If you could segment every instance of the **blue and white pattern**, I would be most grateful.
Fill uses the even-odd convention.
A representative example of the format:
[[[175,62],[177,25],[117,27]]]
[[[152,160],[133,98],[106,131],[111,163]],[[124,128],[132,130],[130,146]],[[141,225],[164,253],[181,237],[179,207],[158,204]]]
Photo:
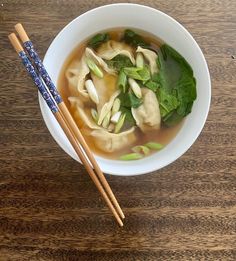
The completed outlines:
[[[42,81],[35,70],[29,59],[24,51],[20,51],[22,52],[19,52],[19,56],[22,60],[22,62],[28,72],[32,78],[34,82],[48,106],[53,113],[58,112],[58,108],[54,101],[50,95],[47,89]]]
[[[37,53],[34,49],[33,45],[31,41],[26,41],[24,44],[25,47],[28,53],[34,62],[40,75],[43,79],[49,90],[51,94],[55,100],[57,104],[58,104],[63,101],[51,79],[46,70],[42,62]]]

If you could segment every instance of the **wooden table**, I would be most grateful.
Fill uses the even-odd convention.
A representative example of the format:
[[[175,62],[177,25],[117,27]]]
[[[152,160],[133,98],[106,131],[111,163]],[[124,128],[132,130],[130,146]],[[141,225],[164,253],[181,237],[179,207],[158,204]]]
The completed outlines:
[[[213,93],[210,113],[202,134],[188,152],[174,163],[164,169],[148,175],[127,178],[111,176],[107,177],[127,216],[124,228],[119,228],[101,199],[96,189],[83,168],[61,150],[50,135],[42,119],[38,104],[37,93],[7,39],[7,34],[11,32],[15,23],[20,21],[24,24],[42,57],[46,51],[50,43],[63,26],[77,16],[94,7],[117,1],[76,1],[72,0],[46,1],[0,0],[0,84],[1,88],[0,115],[1,142],[0,167],[0,261],[45,260],[95,260],[112,261],[135,260],[236,260],[236,90],[236,1],[187,0],[171,1],[130,1],[152,6],[167,13],[183,24],[195,38],[205,54],[211,72]]]

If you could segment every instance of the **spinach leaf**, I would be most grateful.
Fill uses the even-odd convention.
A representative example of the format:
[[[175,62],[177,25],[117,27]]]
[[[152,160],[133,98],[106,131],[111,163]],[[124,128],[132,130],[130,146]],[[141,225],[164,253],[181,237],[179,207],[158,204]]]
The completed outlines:
[[[136,123],[131,112],[131,108],[126,108],[128,107],[121,106],[120,109],[121,112],[126,114],[125,123],[125,124],[124,128],[127,129],[135,125]]]
[[[174,110],[172,111],[168,114],[165,116],[163,120],[164,120],[165,125],[171,127],[169,126],[173,126],[175,125],[183,119],[184,118],[175,111],[177,110]]]
[[[156,92],[159,87],[160,87],[158,83],[152,80],[147,81],[145,84],[144,82],[144,86],[148,88],[154,92]]]
[[[159,72],[155,77],[155,81],[160,84],[160,88],[157,93],[157,96],[159,101],[162,120],[164,121],[166,125],[173,125],[180,121],[184,117],[191,112],[192,107],[193,103],[197,96],[196,89],[196,83],[191,66],[188,63],[179,53],[172,48],[166,44],[162,45],[158,54],[158,58]]]
[[[122,93],[117,97],[119,98],[121,102],[121,106],[128,108],[134,107],[132,108],[138,108],[142,103],[143,102],[142,99],[137,98],[132,92],[127,92],[129,93]]]
[[[159,83],[160,81],[159,77],[160,79],[160,77],[159,73],[154,73],[152,76],[152,81]],[[160,65],[158,65],[158,68],[160,68]],[[158,58],[157,61],[158,63]]]
[[[157,94],[157,95],[159,102],[160,109],[161,115],[162,117],[166,117],[169,113],[178,108],[179,104],[179,102],[177,98],[173,95],[172,94],[168,94],[162,87]]]
[[[136,67],[125,67],[124,70],[125,74],[129,77],[134,79],[143,81],[144,82],[148,81],[151,77],[149,69],[147,66],[142,67],[144,68]]]
[[[143,103],[142,99],[137,98],[133,93],[128,93],[128,95],[130,102],[131,107],[136,108],[137,108]]]
[[[135,108],[139,107],[142,103],[143,102],[142,99],[138,99],[132,92],[127,92],[129,93],[122,93],[117,97],[120,99],[121,103],[120,111],[126,115],[125,120],[124,128],[127,129],[135,125],[136,124],[135,121],[131,112],[131,107]]]
[[[118,55],[113,58],[114,59],[109,60],[105,60],[105,61],[108,65],[109,67],[118,71],[119,71],[124,67],[132,67],[133,65],[129,58],[126,56],[122,55]]]
[[[140,46],[144,48],[146,48],[150,47],[150,44],[145,41],[140,35],[129,29],[126,29],[124,33],[124,37],[123,38],[126,43],[131,45],[135,47]]]
[[[102,43],[107,42],[110,38],[110,37],[108,33],[100,33],[96,35],[91,38],[88,43],[88,46],[95,49],[101,45]]]

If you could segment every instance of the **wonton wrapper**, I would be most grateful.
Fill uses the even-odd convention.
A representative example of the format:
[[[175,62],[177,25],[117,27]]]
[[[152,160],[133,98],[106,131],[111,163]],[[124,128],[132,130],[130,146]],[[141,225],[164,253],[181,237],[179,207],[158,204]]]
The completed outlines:
[[[160,129],[161,119],[159,105],[158,101],[154,92],[147,88],[142,88],[143,104],[141,105],[137,108],[133,108],[131,109],[132,113],[138,127],[144,132],[152,130],[156,130]]]
[[[85,48],[85,52],[80,60],[74,60],[69,66],[65,73],[69,84],[70,95],[75,96],[79,94],[83,97],[83,100],[88,100],[89,98],[88,92],[85,88],[85,83],[86,77],[90,72],[90,70],[86,62],[86,58],[89,58],[93,60],[97,65],[102,67],[103,70],[110,74],[115,75],[117,75],[116,74],[115,70],[109,68],[107,64],[103,61],[103,59],[96,55],[94,51],[89,48]]]
[[[122,149],[123,148],[128,146],[128,145],[133,143],[136,139],[135,132],[134,134],[135,128],[136,127],[132,127],[132,128],[126,131],[117,134],[108,132],[106,129],[93,130],[90,134],[94,139],[94,142],[99,149],[106,152],[111,152]]]
[[[71,95],[68,99],[70,103],[70,105],[73,111],[73,115],[76,122],[79,128],[81,128],[85,126],[90,126],[88,127],[93,128],[100,127],[95,124],[93,120],[90,112],[89,109],[85,109],[85,104],[87,104],[82,101],[81,98],[77,97],[72,97]],[[91,103],[87,103],[89,104]]]
[[[119,55],[123,55],[128,57],[134,66],[135,62],[135,60],[132,52],[132,48],[128,45],[124,43],[118,42],[113,40],[109,40],[109,41],[103,44],[98,48],[97,52],[100,57],[104,59],[109,60],[113,59],[115,56]]]
[[[93,60],[97,65],[102,67],[104,71],[105,71],[110,74],[116,75],[116,71],[108,67],[108,66],[104,60],[100,57],[91,49],[87,47],[85,51],[85,53],[86,57],[87,57]]]
[[[69,101],[75,110],[74,117],[83,135],[87,135],[91,137],[97,148],[105,152],[111,152],[122,149],[132,143],[136,140],[135,131],[135,127],[125,131],[117,134],[111,133],[106,129],[96,124],[93,119],[89,108],[85,108],[83,102],[82,103],[78,97],[69,97]],[[110,110],[114,100],[119,94],[120,92],[119,90],[112,94],[110,100],[106,103]]]
[[[84,54],[79,62],[79,60],[75,60],[71,63],[66,71],[66,77],[68,81],[69,85],[70,94],[74,96],[74,95],[78,95],[78,93],[87,99],[90,97],[84,87],[85,80],[90,71],[86,63],[86,58]]]
[[[148,49],[145,49],[139,46],[138,47],[136,51],[137,52],[138,52],[142,53],[149,63],[150,68],[151,72],[152,76],[153,74],[158,72],[157,61],[157,57],[158,57],[156,53],[155,52]]]
[[[78,107],[76,112],[79,116],[83,123],[80,126],[82,133],[89,136],[93,139],[94,144],[101,150],[105,152],[113,152],[117,150],[119,150],[133,143],[136,139],[135,132],[134,134],[135,128],[136,127],[132,127],[132,128],[128,130],[117,134],[113,133],[111,133],[106,129],[102,127],[97,125],[89,114],[89,111],[84,110]]]
[[[120,90],[117,90],[116,85],[117,75],[115,70],[109,68],[102,58],[97,55],[92,49],[86,48],[85,52],[80,61],[77,60],[71,63],[66,72],[66,76],[71,87],[72,91],[71,95],[77,97],[69,97],[68,99],[74,111],[74,117],[81,131],[85,135],[90,135],[97,147],[101,150],[107,152],[112,152],[123,148],[134,142],[136,138],[135,133],[135,127],[117,134],[111,133],[106,129],[101,126],[96,124],[91,114],[91,109],[94,104],[91,104],[85,85],[86,76],[90,73],[89,69],[86,63],[86,58],[90,58],[105,71],[102,79],[91,73],[91,77],[93,81],[99,97],[99,104],[97,105],[97,109],[99,117],[98,121],[101,123],[108,112],[111,111],[115,98],[120,94]],[[110,88],[107,88],[108,84]]]
[[[73,107],[79,106],[81,108],[85,107],[84,106],[84,104],[79,97],[69,96],[68,99],[72,108],[75,108]]]
[[[83,129],[87,129],[87,128],[96,130],[99,129],[103,129],[102,127],[97,125],[94,121],[89,110],[88,109],[86,110],[82,109],[79,107],[77,107],[76,113],[77,113],[79,117],[82,121],[81,126],[79,126]]]

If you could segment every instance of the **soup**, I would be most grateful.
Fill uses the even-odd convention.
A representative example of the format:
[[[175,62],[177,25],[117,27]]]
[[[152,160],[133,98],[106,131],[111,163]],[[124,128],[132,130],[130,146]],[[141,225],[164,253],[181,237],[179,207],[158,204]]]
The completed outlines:
[[[79,44],[67,59],[61,71],[58,84],[61,95],[88,144],[94,153],[105,158],[125,160],[136,160],[144,157],[165,147],[176,135],[182,126],[185,116],[190,113],[193,103],[196,98],[196,82],[191,67],[183,57],[171,47],[152,35],[141,31],[126,29],[113,29],[106,32],[102,32]]]

